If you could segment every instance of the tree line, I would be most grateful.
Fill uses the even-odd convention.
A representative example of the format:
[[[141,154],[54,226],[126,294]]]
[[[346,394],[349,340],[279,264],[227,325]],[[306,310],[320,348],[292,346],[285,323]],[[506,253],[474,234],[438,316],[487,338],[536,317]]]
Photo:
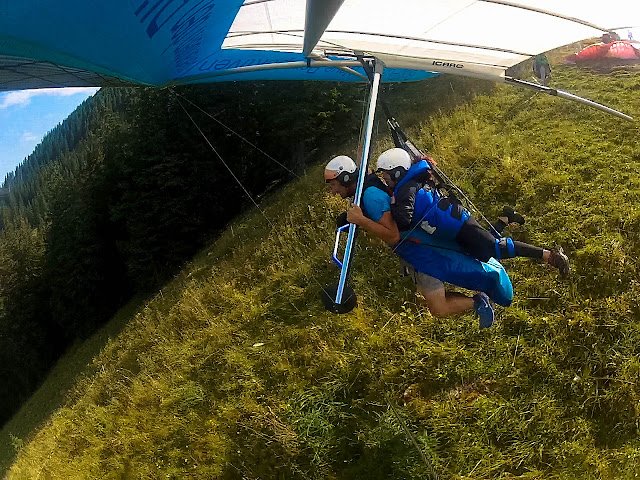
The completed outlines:
[[[320,83],[267,82],[263,83],[230,83],[212,87],[187,87],[176,92],[144,88],[105,88],[79,106],[65,121],[52,130],[0,187],[0,381],[0,422],[4,423],[39,384],[50,367],[72,342],[90,335],[132,297],[153,292],[238,213],[252,204],[220,160],[219,154],[255,199],[302,172],[322,143],[335,143],[359,133],[361,87],[333,86]],[[209,115],[224,122],[283,165],[279,165],[218,124]],[[215,154],[180,106],[184,106],[215,149]]]

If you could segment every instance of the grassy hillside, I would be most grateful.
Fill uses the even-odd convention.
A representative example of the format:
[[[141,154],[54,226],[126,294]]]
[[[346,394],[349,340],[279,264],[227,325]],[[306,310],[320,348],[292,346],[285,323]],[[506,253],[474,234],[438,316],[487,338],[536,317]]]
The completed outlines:
[[[640,280],[640,152],[638,123],[624,123],[594,110],[506,86],[445,112],[427,112],[413,135],[468,192],[491,218],[507,202],[527,214],[527,224],[513,236],[541,245],[563,244],[573,262],[573,277],[562,282],[550,268],[524,260],[506,261],[517,295],[512,307],[500,310],[496,327],[480,332],[473,316],[436,320],[420,306],[407,279],[398,279],[397,262],[382,245],[361,235],[353,275],[360,306],[346,316],[325,313],[318,299],[321,286],[335,281],[338,272],[329,260],[335,216],[346,204],[323,193],[320,166],[237,221],[133,316],[120,333],[115,333],[46,424],[29,439],[12,438],[19,455],[7,474],[9,479],[126,478],[323,479],[480,478],[635,478],[640,472],[639,406],[640,402]],[[623,69],[605,75],[556,66],[552,83],[640,117],[640,74]],[[378,141],[377,152],[389,145]]]

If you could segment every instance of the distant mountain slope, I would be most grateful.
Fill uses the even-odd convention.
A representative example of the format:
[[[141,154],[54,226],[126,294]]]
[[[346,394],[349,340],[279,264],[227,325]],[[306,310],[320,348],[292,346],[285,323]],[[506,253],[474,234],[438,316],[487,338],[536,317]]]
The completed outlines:
[[[337,271],[329,261],[335,217],[346,204],[323,193],[320,165],[236,221],[137,312],[121,333],[113,338],[92,362],[93,373],[81,378],[66,402],[24,446],[14,438],[19,454],[7,478],[284,478],[288,479],[517,478],[633,478],[640,473],[639,413],[640,277],[640,148],[637,123],[623,123],[602,113],[552,98],[504,87],[445,113],[426,112],[414,136],[492,217],[507,202],[527,214],[527,224],[513,236],[540,244],[562,244],[572,258],[573,277],[562,282],[550,268],[523,260],[506,261],[517,293],[513,307],[499,310],[499,323],[488,331],[479,331],[475,317],[435,319],[416,303],[409,281],[398,279],[397,262],[384,246],[361,235],[353,273],[360,306],[348,315],[337,316],[324,312],[317,297],[322,286],[335,280]],[[555,67],[552,83],[640,117],[640,76],[620,70],[604,76],[566,67]]]
[[[302,171],[309,156],[306,145],[317,148],[326,129],[335,123],[348,126],[339,130],[343,136],[359,129],[351,119],[351,106],[359,95],[358,89],[331,90],[318,84],[301,83],[291,90],[289,84],[275,83],[225,84],[214,89],[192,88],[179,90],[181,98],[166,90],[146,89],[104,89],[83,104],[45,137],[35,150],[4,182],[9,194],[0,196],[0,417],[0,424],[4,424],[33,392],[53,363],[75,340],[87,338],[133,296],[149,295],[179,271],[180,267],[233,218],[251,204],[185,114],[181,101],[188,104],[191,114],[218,153],[229,159],[234,171],[256,199],[288,180],[296,170]],[[256,151],[221,126],[216,115],[234,125],[236,131],[255,140],[262,132],[262,152],[269,152],[285,161],[264,168],[256,162]]]

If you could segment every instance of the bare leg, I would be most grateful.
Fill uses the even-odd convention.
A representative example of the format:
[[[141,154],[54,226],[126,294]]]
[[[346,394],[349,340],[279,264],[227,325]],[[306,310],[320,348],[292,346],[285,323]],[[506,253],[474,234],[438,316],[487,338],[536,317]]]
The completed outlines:
[[[444,317],[468,312],[474,310],[474,299],[458,292],[447,292],[444,287],[433,289],[426,291],[417,286],[417,290],[424,298],[426,306],[435,317]]]

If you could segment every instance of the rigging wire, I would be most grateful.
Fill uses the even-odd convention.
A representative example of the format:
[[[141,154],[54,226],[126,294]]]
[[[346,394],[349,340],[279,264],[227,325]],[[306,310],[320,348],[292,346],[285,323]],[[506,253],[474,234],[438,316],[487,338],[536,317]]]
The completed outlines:
[[[184,96],[176,92],[170,87],[169,91],[178,97],[181,98],[213,120],[220,125],[235,135],[243,141],[264,155],[290,173],[296,178],[301,179],[302,177],[288,168],[283,164],[251,142],[240,134],[226,125],[214,116]],[[359,134],[358,149],[358,153],[357,157],[359,158],[362,147],[362,132],[364,128],[365,120],[365,108],[362,111]],[[314,278],[313,279],[322,289],[325,294],[329,297],[333,295],[328,294],[325,288]],[[365,88],[363,96],[363,104],[366,103],[367,96],[367,92]],[[191,117],[191,121],[195,123]],[[202,131],[198,129],[200,132],[202,135]],[[258,205],[254,201],[254,205]],[[266,216],[261,210],[262,214]]]
[[[263,215],[271,227],[273,228],[274,226],[262,210],[249,191],[245,187],[242,183],[212,144],[204,133],[186,109],[178,97],[177,99],[178,103],[199,132],[206,142],[222,163],[248,197],[254,205]]]
[[[291,174],[300,180],[301,177],[282,163],[264,151],[247,139],[237,132],[226,125],[214,116],[187,98],[174,91],[171,87],[169,91],[178,97],[181,98],[200,111],[224,128],[261,153]]]
[[[223,164],[228,171],[257,209],[262,215],[272,229],[275,229],[275,225],[271,221],[266,214],[260,207],[246,187],[242,183],[212,144],[199,126],[187,110],[180,100],[179,96],[176,93],[176,98],[180,106],[209,146]],[[315,276],[311,275],[309,277],[318,285],[327,297],[332,297],[332,295],[328,293],[324,286],[319,282]],[[282,238],[278,235],[275,237],[282,243]],[[173,93],[175,93],[172,89],[168,89]],[[200,110],[204,112],[201,108]]]

